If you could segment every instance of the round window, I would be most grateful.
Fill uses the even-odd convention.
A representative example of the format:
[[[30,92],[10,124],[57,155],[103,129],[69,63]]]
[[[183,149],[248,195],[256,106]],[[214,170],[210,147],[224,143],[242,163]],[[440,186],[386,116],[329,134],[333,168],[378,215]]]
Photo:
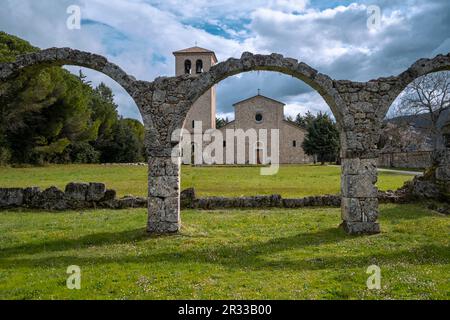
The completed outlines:
[[[263,121],[263,115],[261,113],[257,113],[255,117],[256,122],[260,123],[261,122]]]

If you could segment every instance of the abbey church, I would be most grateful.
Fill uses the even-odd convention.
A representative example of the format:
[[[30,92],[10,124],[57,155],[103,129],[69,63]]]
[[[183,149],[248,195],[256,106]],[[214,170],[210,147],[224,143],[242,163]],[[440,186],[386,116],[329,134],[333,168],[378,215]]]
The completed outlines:
[[[243,161],[247,164],[269,164],[274,152],[279,152],[279,164],[296,164],[311,163],[313,159],[304,153],[302,146],[306,131],[289,121],[285,120],[284,110],[285,104],[281,102],[259,94],[234,104],[235,120],[218,129],[226,136],[227,131],[241,129],[245,131],[255,129],[258,133],[262,129],[266,129],[268,133],[265,140],[258,136],[255,144],[246,146],[250,152]],[[199,47],[193,47],[174,52],[176,63],[176,75],[190,74],[194,76],[207,71],[218,62],[215,52]],[[184,129],[193,135],[196,124],[201,122],[203,133],[207,130],[216,128],[216,87],[212,87],[194,104],[187,117]],[[279,137],[279,151],[271,145],[272,138],[271,133],[273,129],[278,129]],[[223,144],[224,150],[224,157],[228,159],[234,159],[233,163],[242,164],[237,155],[226,155],[227,142],[224,138]],[[192,156],[198,147],[192,142]]]

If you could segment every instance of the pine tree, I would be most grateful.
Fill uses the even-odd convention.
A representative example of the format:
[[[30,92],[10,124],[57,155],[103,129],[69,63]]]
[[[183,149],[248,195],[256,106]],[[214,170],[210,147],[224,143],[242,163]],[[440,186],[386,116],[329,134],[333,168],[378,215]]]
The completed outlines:
[[[316,157],[323,165],[327,161],[335,161],[338,155],[340,143],[339,140],[339,133],[334,122],[332,120],[327,114],[319,113],[311,123],[308,128],[308,131],[302,146],[306,154]]]

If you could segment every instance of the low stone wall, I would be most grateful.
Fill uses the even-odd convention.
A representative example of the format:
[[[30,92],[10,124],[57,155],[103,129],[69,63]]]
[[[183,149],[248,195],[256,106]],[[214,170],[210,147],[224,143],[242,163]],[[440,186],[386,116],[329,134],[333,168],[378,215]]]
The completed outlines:
[[[146,208],[148,204],[147,198],[130,196],[117,199],[115,190],[107,189],[103,183],[69,183],[63,192],[54,186],[42,191],[38,187],[20,188],[0,188],[0,209],[23,208],[38,209],[54,211],[100,208],[116,209],[137,208]],[[207,210],[239,208],[291,208],[314,207],[341,207],[341,195],[336,195],[313,196],[301,198],[283,198],[279,195],[239,197],[213,197],[197,198],[195,190],[191,188],[181,192],[181,208]],[[404,187],[396,191],[378,192],[378,200],[382,203],[404,203],[423,198],[432,199],[436,192],[434,185],[421,182],[421,178],[417,178],[411,182],[407,182]]]
[[[341,195],[336,195],[313,196],[301,198],[283,198],[279,195],[275,195],[228,198],[226,197],[217,197],[197,198],[194,189],[187,189],[181,193],[181,207],[184,209],[199,209],[208,210],[232,208],[291,208],[314,207],[341,207]],[[383,203],[406,203],[409,199],[406,194],[392,191],[378,193],[379,200]]]
[[[384,153],[380,153],[378,160],[378,166],[381,167],[404,168],[414,168],[418,169],[427,168],[432,166],[432,152],[424,151],[420,151],[416,152],[400,152]]]
[[[126,208],[142,208],[147,207],[147,199],[138,197],[128,196],[117,200],[115,190],[106,189],[105,184],[101,183],[69,183],[63,192],[54,186],[42,191],[39,187],[19,188],[0,188],[0,209],[21,208],[40,209],[54,211],[59,211],[75,209],[98,208],[123,209]]]

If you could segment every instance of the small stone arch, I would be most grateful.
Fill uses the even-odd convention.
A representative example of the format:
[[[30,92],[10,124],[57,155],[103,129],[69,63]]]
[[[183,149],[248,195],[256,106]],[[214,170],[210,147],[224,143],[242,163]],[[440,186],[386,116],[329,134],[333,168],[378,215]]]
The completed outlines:
[[[379,114],[381,118],[384,118],[387,114],[390,108],[399,95],[405,90],[407,86],[417,79],[428,74],[443,71],[450,71],[450,53],[446,55],[441,54],[431,59],[419,59],[406,70],[396,77],[379,79],[380,83],[387,82],[392,82],[393,86],[389,93],[388,97],[382,105],[380,105]]]

